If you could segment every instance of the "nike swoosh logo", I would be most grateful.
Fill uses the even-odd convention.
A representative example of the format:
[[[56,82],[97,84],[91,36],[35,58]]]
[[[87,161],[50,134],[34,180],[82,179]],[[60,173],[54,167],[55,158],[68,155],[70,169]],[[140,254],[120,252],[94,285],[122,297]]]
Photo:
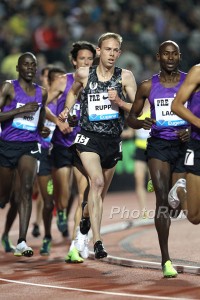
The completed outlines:
[[[39,150],[35,151],[31,151],[31,154],[34,154],[39,152]]]
[[[108,99],[108,96],[103,96],[104,101],[105,100]]]

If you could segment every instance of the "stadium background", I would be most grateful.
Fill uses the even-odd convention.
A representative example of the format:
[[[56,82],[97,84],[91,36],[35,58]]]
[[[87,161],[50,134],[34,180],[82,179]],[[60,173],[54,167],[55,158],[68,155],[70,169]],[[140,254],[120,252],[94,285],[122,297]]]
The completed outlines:
[[[181,69],[187,72],[193,64],[199,63],[200,57],[200,4],[198,0],[164,0],[160,1],[154,0],[81,0],[0,0],[0,84],[3,80],[16,78],[17,74],[15,66],[20,53],[31,50],[38,58],[38,83],[40,71],[45,65],[50,63],[64,67],[67,73],[73,71],[68,58],[69,51],[73,42],[79,40],[87,40],[96,44],[99,36],[104,32],[110,31],[120,33],[123,38],[122,54],[116,65],[132,70],[136,78],[137,83],[149,77],[159,69],[155,57],[159,44],[165,40],[171,39],[179,44],[182,55]],[[109,191],[134,189],[134,182],[133,178],[134,166],[133,154],[135,149],[134,139],[123,141],[124,160],[117,165],[117,170]]]

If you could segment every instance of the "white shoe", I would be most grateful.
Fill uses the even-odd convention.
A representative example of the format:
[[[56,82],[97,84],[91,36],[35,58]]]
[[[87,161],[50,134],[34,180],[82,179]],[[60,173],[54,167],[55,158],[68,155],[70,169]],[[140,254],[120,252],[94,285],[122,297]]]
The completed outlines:
[[[84,250],[85,244],[85,239],[86,235],[84,235],[80,232],[80,228],[78,226],[76,232],[76,237],[74,243],[74,245],[79,252]]]
[[[89,253],[88,242],[89,244],[88,234],[84,235],[85,237],[84,243],[84,247],[82,251],[79,252],[81,256],[81,257],[85,259],[89,257]]]
[[[168,202],[170,206],[174,209],[176,209],[180,203],[180,199],[178,197],[177,192],[177,188],[180,187],[184,188],[186,191],[186,180],[182,178],[178,180],[177,181],[171,189],[168,195]]]
[[[23,242],[19,243],[15,249],[14,255],[17,256],[22,256],[29,257],[33,256],[33,251],[31,247],[28,247],[25,241],[21,241]]]

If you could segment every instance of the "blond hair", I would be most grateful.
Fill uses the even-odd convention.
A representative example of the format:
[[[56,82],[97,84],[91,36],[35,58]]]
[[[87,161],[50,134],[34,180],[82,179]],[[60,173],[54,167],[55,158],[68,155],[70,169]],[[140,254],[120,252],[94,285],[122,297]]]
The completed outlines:
[[[112,38],[118,41],[121,47],[122,40],[123,41],[122,37],[118,34],[110,32],[108,32],[103,34],[99,37],[98,42],[98,47],[100,48],[101,46],[103,41],[108,39]]]

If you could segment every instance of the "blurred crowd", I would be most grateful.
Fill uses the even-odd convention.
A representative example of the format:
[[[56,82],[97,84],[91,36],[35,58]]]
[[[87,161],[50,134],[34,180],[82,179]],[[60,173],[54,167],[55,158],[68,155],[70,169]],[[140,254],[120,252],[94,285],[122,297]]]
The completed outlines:
[[[16,77],[16,62],[20,53],[27,51],[31,51],[37,56],[39,68],[38,75],[43,67],[48,64],[55,64],[65,67],[67,72],[72,71],[68,55],[72,42],[79,40],[86,40],[96,44],[99,36],[104,32],[110,31],[118,33],[122,36],[124,41],[121,56],[118,62],[118,66],[132,70],[138,82],[150,76],[158,70],[158,65],[155,58],[158,47],[161,42],[168,39],[172,39],[179,44],[182,55],[181,69],[187,71],[194,64],[199,62],[200,58],[200,4],[198,0],[136,0],[132,1],[128,0],[19,0],[1,0],[0,5],[0,81]]]

